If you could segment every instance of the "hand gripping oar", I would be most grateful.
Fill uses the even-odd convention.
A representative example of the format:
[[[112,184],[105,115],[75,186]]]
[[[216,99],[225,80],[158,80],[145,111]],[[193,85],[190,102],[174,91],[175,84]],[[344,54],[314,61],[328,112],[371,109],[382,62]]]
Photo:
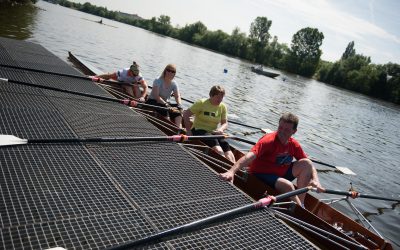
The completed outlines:
[[[45,139],[22,139],[12,135],[0,135],[0,146],[8,146],[25,144],[44,143],[83,143],[106,142],[130,142],[153,141],[164,141],[183,142],[191,140],[207,140],[222,139],[227,137],[224,135],[186,136],[187,135],[160,136],[162,137],[128,137],[112,138],[108,137],[100,138],[67,138]]]
[[[361,198],[374,199],[390,201],[400,202],[400,199],[396,199],[392,198],[383,197],[371,195],[362,194],[355,191],[343,191],[326,189],[326,190],[322,192],[324,193],[342,195],[343,195],[354,198]],[[312,191],[316,192],[318,191],[314,188],[313,187]]]
[[[133,100],[125,99],[118,99],[90,94],[73,91],[47,86],[39,85],[31,83],[14,80],[2,78],[0,78],[0,81],[4,81],[17,84],[34,87],[38,88],[51,90],[66,93],[97,99],[107,101],[119,103],[132,107],[142,108],[146,107],[154,109],[163,110],[175,110],[176,108],[161,107],[153,105],[141,103]]]
[[[141,246],[145,244],[162,242],[162,240],[176,236],[180,234],[190,232],[204,227],[212,223],[218,222],[218,221],[231,219],[234,216],[245,213],[248,213],[271,205],[273,202],[283,200],[290,197],[300,194],[305,193],[311,189],[311,187],[305,187],[287,193],[276,196],[275,198],[271,196],[263,198],[258,201],[254,203],[250,204],[221,213],[202,219],[180,226],[160,232],[138,240],[134,241],[127,242],[113,247],[107,248],[109,250],[126,249],[128,248]]]
[[[353,171],[346,167],[335,166],[330,164],[326,163],[310,158],[311,161],[315,163],[316,163],[329,167],[337,169],[339,171],[344,174],[351,175],[356,175]],[[253,145],[257,144],[256,143],[252,141],[242,138],[236,137],[232,137],[232,139]]]

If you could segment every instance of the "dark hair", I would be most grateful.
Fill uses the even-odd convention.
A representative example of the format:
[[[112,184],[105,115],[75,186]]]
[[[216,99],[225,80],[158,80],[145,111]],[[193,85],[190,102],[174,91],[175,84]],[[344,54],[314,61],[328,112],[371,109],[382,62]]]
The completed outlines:
[[[212,87],[209,93],[209,96],[212,97],[216,95],[218,95],[222,93],[224,96],[225,94],[225,90],[222,86],[218,85],[216,85]]]
[[[280,116],[279,123],[280,121],[284,121],[284,122],[293,124],[293,129],[296,130],[297,130],[297,127],[299,122],[299,118],[295,115],[289,112],[284,113],[281,117]]]

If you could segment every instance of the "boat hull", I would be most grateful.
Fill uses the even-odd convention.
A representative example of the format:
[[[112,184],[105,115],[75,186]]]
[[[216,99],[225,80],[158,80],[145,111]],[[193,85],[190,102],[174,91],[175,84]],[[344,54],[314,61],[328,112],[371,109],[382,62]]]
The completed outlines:
[[[251,70],[252,72],[266,76],[272,78],[274,78],[280,75],[281,74],[266,71],[261,69],[258,69],[253,66],[252,65]]]

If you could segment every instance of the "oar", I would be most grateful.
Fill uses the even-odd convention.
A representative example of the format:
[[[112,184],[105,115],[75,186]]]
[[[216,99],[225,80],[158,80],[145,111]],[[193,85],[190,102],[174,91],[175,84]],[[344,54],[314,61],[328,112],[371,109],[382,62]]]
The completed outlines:
[[[329,167],[337,169],[340,172],[344,174],[351,175],[356,175],[353,171],[346,167],[335,166],[330,164],[326,163],[310,158],[311,161],[315,163],[316,163]],[[232,137],[232,139],[253,145],[257,144],[256,143],[252,141],[242,138],[236,137]],[[230,138],[229,136],[228,138]]]
[[[7,146],[24,144],[47,143],[83,143],[106,142],[129,142],[152,141],[165,141],[182,142],[192,140],[207,140],[222,139],[227,137],[224,135],[213,135],[197,136],[175,135],[171,136],[149,137],[127,137],[113,138],[109,137],[97,138],[66,138],[44,139],[22,139],[17,137],[13,135],[0,135],[0,146]]]
[[[69,74],[60,73],[47,71],[29,68],[17,66],[8,65],[0,64],[1,67],[11,68],[18,69],[22,70],[35,72],[39,73],[48,74],[59,76],[68,77],[77,79],[86,80],[97,82],[112,83],[118,83],[117,81],[113,81],[101,79],[97,77],[89,76],[81,76]]]
[[[370,195],[363,194],[353,191],[343,191],[326,189],[326,190],[322,192],[324,193],[342,195],[343,195],[354,198],[362,198],[373,199],[391,201],[400,202],[400,199],[389,198],[385,197]],[[311,189],[315,192],[317,192],[317,190],[315,188]]]
[[[356,175],[356,173],[355,173],[350,169],[346,167],[338,166],[336,166],[326,163],[320,161],[315,159],[309,159],[315,163],[326,166],[331,168],[335,168],[336,169],[342,173],[350,175]]]
[[[90,94],[73,91],[68,90],[64,89],[47,86],[39,85],[31,83],[15,80],[8,79],[4,78],[0,78],[0,81],[4,81],[17,84],[34,87],[38,88],[51,90],[66,93],[73,94],[75,95],[88,97],[101,100],[108,101],[112,102],[121,103],[128,106],[133,107],[141,108],[146,107],[154,109],[163,110],[172,110],[176,108],[173,108],[161,107],[153,105],[138,102],[134,100],[124,99],[118,99]]]
[[[128,242],[112,247],[106,249],[111,250],[124,249],[141,246],[145,244],[162,242],[162,240],[176,236],[180,234],[190,232],[204,227],[212,223],[218,222],[218,221],[231,219],[235,216],[244,213],[248,213],[256,210],[261,209],[270,205],[275,201],[279,201],[299,194],[305,193],[310,190],[311,187],[306,187],[283,194],[279,195],[274,198],[270,196],[262,199],[254,203],[250,204],[221,213],[202,219],[180,226],[160,232],[138,240]]]

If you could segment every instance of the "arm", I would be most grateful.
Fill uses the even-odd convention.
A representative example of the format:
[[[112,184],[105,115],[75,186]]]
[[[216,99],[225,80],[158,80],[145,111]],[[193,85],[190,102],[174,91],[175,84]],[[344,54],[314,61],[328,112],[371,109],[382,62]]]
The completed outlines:
[[[312,166],[311,181],[310,179],[309,185],[310,185],[317,188],[318,192],[324,192],[325,190],[326,189],[322,187],[319,180],[317,172],[314,166]]]
[[[157,102],[158,103],[162,104],[166,104],[166,102],[160,97],[159,92],[159,86],[155,84],[153,84],[152,92],[152,96],[154,96],[154,97]]]
[[[95,76],[103,79],[108,80],[110,79],[118,81],[117,80],[117,76],[116,72],[112,73],[108,73]]]
[[[178,89],[176,89],[173,94],[176,102],[180,107],[181,104],[181,100],[180,91],[179,93]]]
[[[240,169],[242,168],[246,168],[256,157],[256,155],[251,151],[241,158],[233,165],[231,169],[226,172],[219,175],[221,179],[222,179],[226,181],[233,181],[235,173]]]
[[[221,135],[225,133],[223,132],[227,129],[228,125],[228,121],[226,119],[222,119],[224,120],[221,120],[221,126],[212,132],[212,134],[221,134]]]
[[[183,114],[183,120],[185,128],[187,132],[187,135],[190,136],[192,135],[191,130],[191,125],[190,118],[193,114],[194,115],[190,110],[190,109],[186,110],[185,110]]]
[[[143,89],[142,93],[141,94],[140,98],[143,98],[143,101],[146,96],[148,88],[147,82],[145,80],[141,80],[140,82],[141,86]]]

